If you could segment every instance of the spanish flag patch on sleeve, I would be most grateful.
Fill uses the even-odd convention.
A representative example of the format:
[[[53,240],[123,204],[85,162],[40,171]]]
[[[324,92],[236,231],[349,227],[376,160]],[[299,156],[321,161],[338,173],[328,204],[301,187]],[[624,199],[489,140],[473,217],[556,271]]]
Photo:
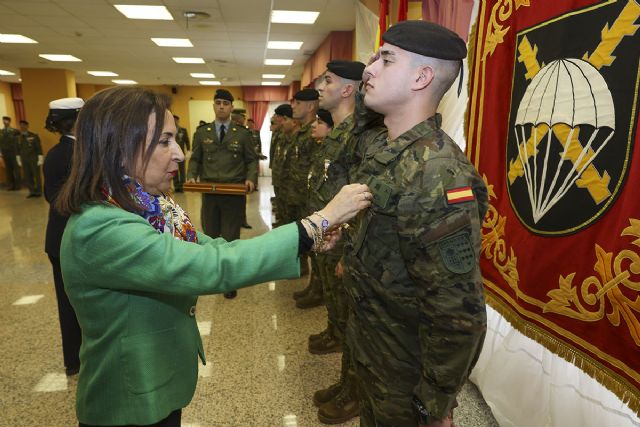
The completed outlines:
[[[446,191],[447,203],[450,205],[475,200],[475,197],[471,187],[467,186],[465,187],[461,187],[449,190]]]

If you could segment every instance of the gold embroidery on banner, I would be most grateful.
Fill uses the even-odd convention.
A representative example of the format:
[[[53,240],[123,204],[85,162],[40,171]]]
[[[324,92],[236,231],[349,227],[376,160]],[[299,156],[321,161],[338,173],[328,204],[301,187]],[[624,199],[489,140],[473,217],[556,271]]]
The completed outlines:
[[[613,253],[607,252],[596,243],[595,248],[596,261],[594,268],[597,274],[584,279],[580,285],[574,286],[575,273],[559,277],[559,288],[551,290],[546,294],[552,299],[544,305],[543,312],[552,312],[578,320],[590,322],[601,320],[605,316],[605,308],[607,301],[611,306],[611,311],[606,313],[606,317],[613,326],[620,326],[622,320],[624,320],[636,345],[640,347],[640,297],[637,293],[640,289],[640,281],[632,280],[634,275],[640,280],[640,254],[637,250],[629,249],[621,250],[614,258]],[[640,248],[640,219],[629,218],[630,226],[623,230],[620,236],[632,236],[636,238],[632,244]],[[623,293],[621,288],[625,288],[636,292],[634,301]]]
[[[489,20],[489,26],[483,52],[483,58],[485,58],[493,53],[496,47],[504,41],[504,36],[508,33],[510,26],[504,26],[500,24],[508,20],[514,11],[514,0],[503,0],[495,4],[491,12],[491,16]],[[515,0],[515,10],[516,10],[523,6],[527,7],[531,5],[529,0]]]

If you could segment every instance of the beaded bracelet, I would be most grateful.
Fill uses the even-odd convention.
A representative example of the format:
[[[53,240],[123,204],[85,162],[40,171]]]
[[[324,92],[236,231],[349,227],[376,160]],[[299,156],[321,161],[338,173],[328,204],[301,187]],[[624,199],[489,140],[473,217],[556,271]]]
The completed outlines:
[[[324,244],[324,231],[316,224],[307,217],[300,220],[302,224],[306,224],[312,231],[311,236],[314,242],[312,248],[313,252],[319,252],[323,248]]]

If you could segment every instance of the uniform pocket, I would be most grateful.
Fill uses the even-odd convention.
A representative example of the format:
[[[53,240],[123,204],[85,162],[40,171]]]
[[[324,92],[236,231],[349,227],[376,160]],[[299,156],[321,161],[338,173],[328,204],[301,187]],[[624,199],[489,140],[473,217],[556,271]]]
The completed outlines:
[[[142,394],[151,392],[169,383],[175,374],[175,364],[176,332],[174,327],[169,329],[120,338],[121,358],[128,391],[134,394]]]

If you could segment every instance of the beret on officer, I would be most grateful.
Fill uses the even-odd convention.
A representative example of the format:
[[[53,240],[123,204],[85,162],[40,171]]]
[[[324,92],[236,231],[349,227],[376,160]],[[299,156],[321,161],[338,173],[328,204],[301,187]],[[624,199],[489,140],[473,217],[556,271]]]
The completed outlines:
[[[292,108],[290,104],[280,104],[275,110],[275,114],[277,115],[286,117],[293,118],[293,113]]]
[[[386,42],[406,50],[420,55],[447,60],[460,60],[466,57],[467,53],[466,44],[456,33],[446,28],[432,22],[416,20],[409,20],[407,21],[402,21],[392,26],[383,34],[382,39]]]
[[[319,93],[316,89],[306,88],[299,91],[294,95],[294,99],[298,100],[299,101],[314,101],[319,99]]]
[[[329,127],[333,127],[334,123],[331,114],[328,110],[324,109],[318,109],[317,113],[317,118],[328,125]]]
[[[327,63],[327,70],[335,74],[340,77],[351,80],[358,81],[362,79],[362,75],[365,68],[365,64],[355,61],[337,60],[333,60]]]
[[[224,89],[218,89],[215,94],[214,96],[214,100],[217,99],[221,99],[226,100],[230,102],[233,102],[234,100],[233,96],[228,90]]]

